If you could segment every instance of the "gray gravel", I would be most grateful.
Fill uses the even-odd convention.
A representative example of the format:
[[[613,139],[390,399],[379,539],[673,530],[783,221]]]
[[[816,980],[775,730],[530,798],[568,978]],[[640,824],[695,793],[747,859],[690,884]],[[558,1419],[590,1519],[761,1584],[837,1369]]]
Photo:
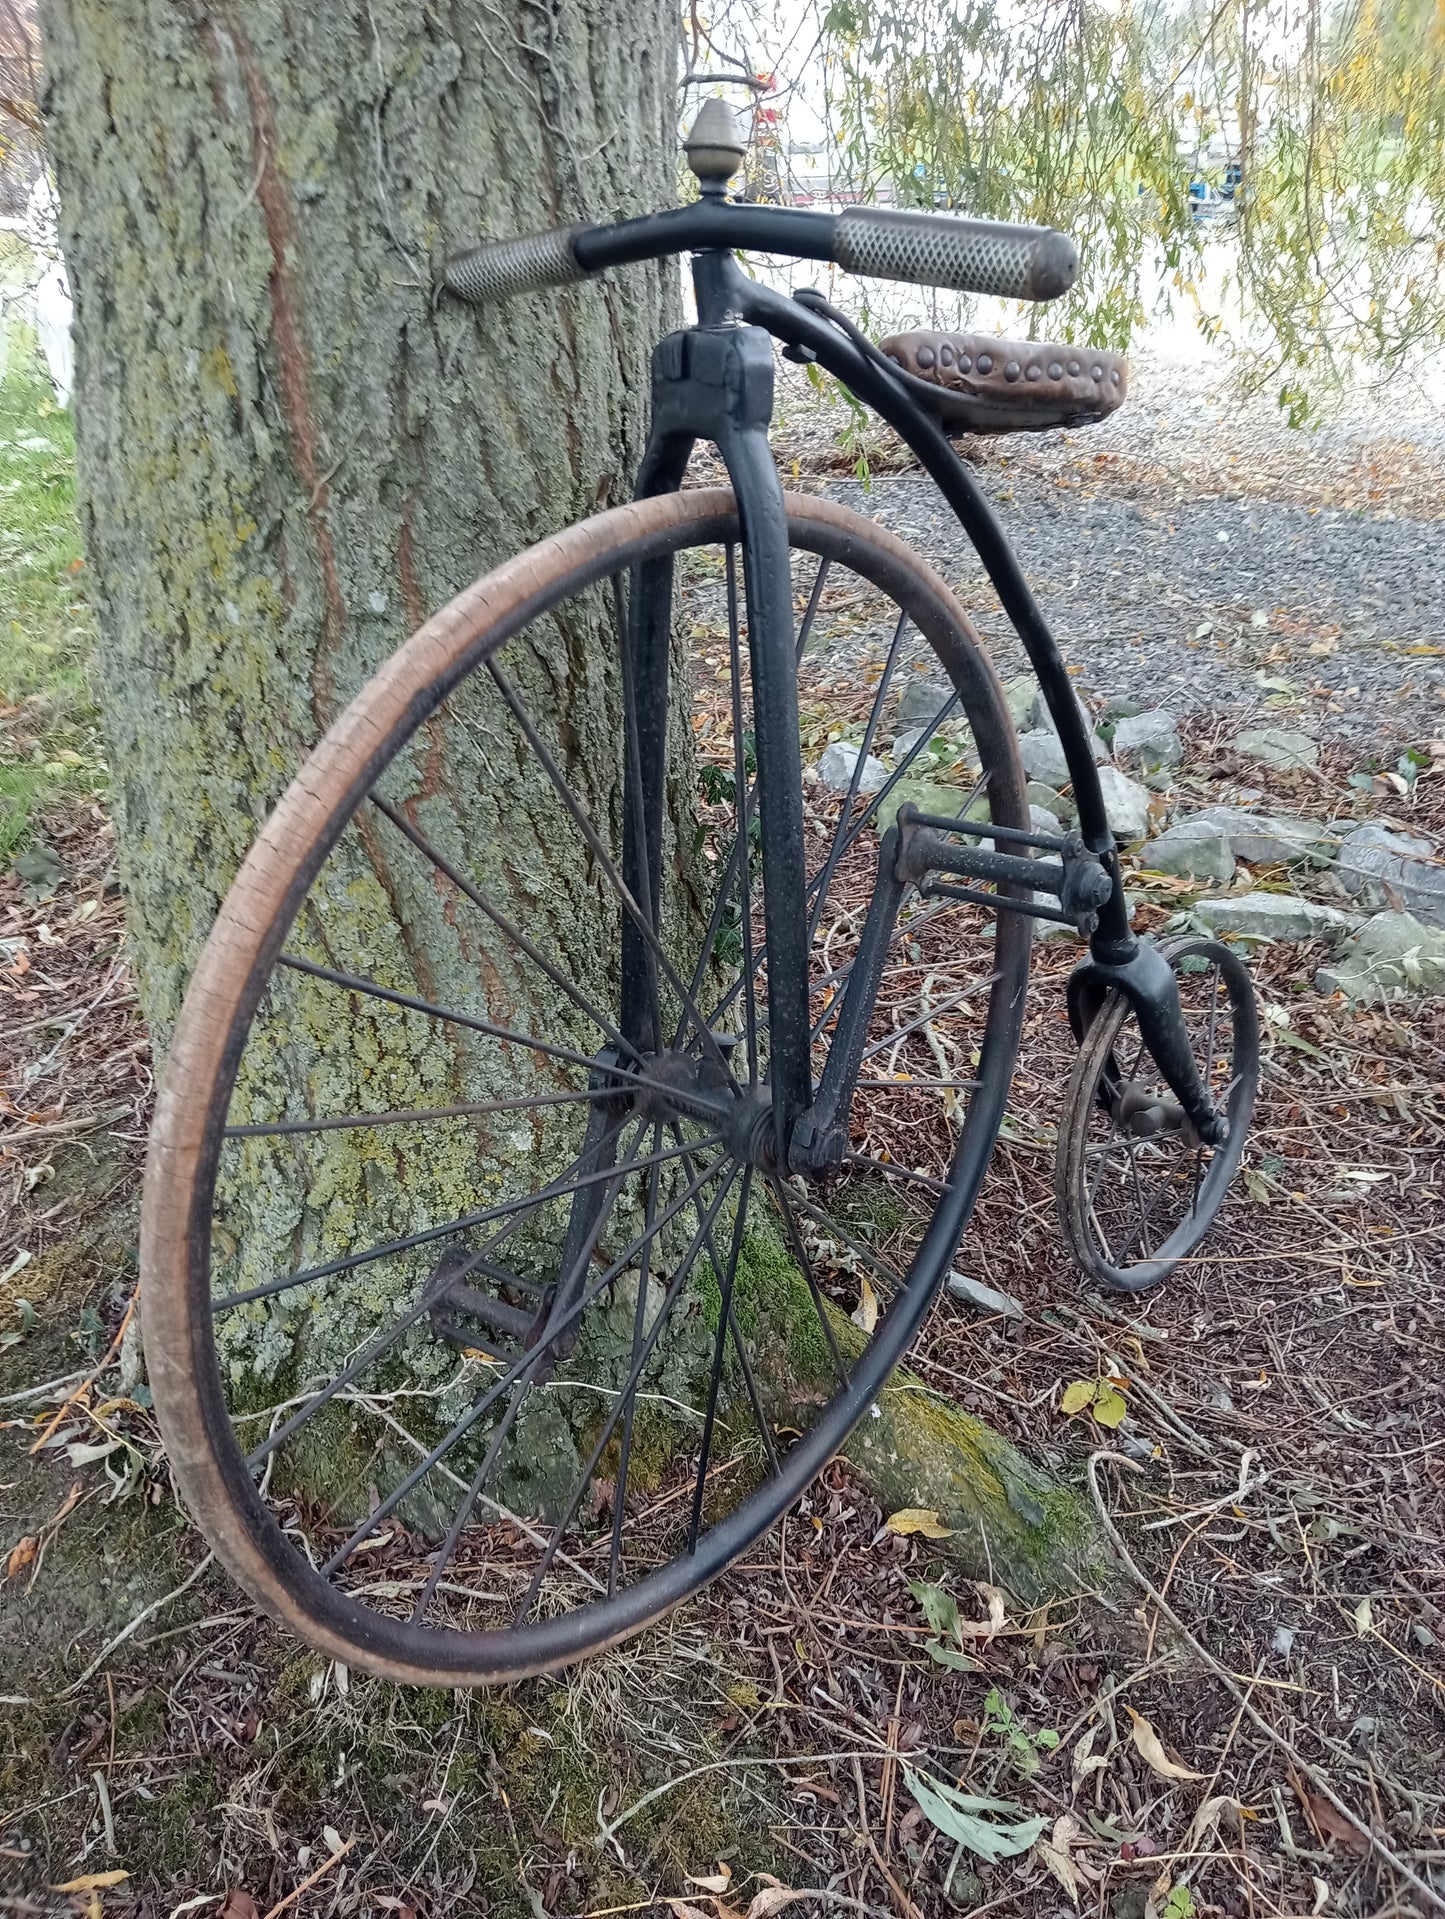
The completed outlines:
[[[1439,419],[1421,407],[1384,409],[1361,396],[1320,433],[1291,432],[1265,402],[1241,403],[1212,392],[1206,370],[1136,363],[1130,402],[1104,427],[975,444],[979,479],[992,500],[1081,685],[1094,697],[1128,696],[1181,717],[1203,710],[1285,724],[1389,761],[1406,745],[1445,734],[1445,658],[1402,649],[1445,646],[1445,441]],[[1006,677],[1026,664],[968,543],[922,474],[875,472],[870,485],[829,477],[823,489],[881,519],[928,554],[978,620]],[[794,405],[790,427],[814,448],[829,443],[837,422],[822,408],[805,424]]]
[[[1441,524],[1222,498],[1156,508],[1101,493],[1088,501],[1062,491],[1041,475],[984,470],[981,476],[1069,662],[1081,667],[1080,683],[1093,696],[1133,695],[1181,716],[1200,709],[1291,718],[1316,736],[1376,740],[1394,750],[1445,729],[1445,659],[1394,650],[1442,643],[1445,555]],[[952,524],[928,481],[906,475],[876,478],[868,495],[857,483],[830,483],[828,490],[866,508],[925,552],[979,617],[1002,673],[1017,673],[1025,663],[961,530]],[[1289,688],[1261,686],[1260,678],[1289,682]]]

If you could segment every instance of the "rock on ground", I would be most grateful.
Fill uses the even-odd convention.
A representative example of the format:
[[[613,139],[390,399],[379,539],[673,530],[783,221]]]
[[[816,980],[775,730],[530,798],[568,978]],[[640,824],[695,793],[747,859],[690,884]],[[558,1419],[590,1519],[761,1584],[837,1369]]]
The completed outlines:
[[[1373,1004],[1403,996],[1445,993],[1445,932],[1429,928],[1408,913],[1386,912],[1372,916],[1329,966],[1317,970],[1316,989],[1325,994],[1341,993],[1354,1003]]]
[[[1376,823],[1356,825],[1343,833],[1334,872],[1343,890],[1370,909],[1403,905],[1405,910],[1427,925],[1445,929],[1445,866],[1433,862],[1431,842],[1391,830]]]
[[[1233,745],[1237,752],[1277,771],[1318,767],[1319,745],[1313,738],[1300,732],[1274,727],[1262,727],[1243,731],[1234,738]]]
[[[1341,938],[1359,924],[1358,920],[1336,908],[1284,894],[1252,892],[1225,899],[1204,899],[1197,902],[1193,912],[1213,931],[1260,939],[1298,941],[1322,937]]]
[[[1041,689],[1035,681],[1033,691],[1033,697],[1027,713],[1027,721],[1031,728],[1057,731],[1056,722]],[[1085,731],[1092,739],[1094,732],[1094,719],[1077,688],[1071,687],[1076,713]]]
[[[1217,822],[1196,816],[1178,822],[1148,845],[1144,854],[1145,865],[1152,871],[1218,884],[1226,884],[1234,877],[1235,861],[1226,832]]]
[[[1048,730],[1042,729],[1021,734],[1018,741],[1021,760],[1030,779],[1050,788],[1059,788],[1069,783],[1069,771],[1058,735]]]
[[[1166,774],[1182,762],[1183,746],[1171,715],[1162,709],[1153,709],[1134,715],[1120,718],[1115,728],[1112,744],[1115,759],[1121,767],[1138,771],[1145,777]]]
[[[1328,830],[1318,824],[1285,816],[1252,813],[1240,807],[1210,806],[1192,816],[1193,821],[1214,823],[1224,832],[1234,857],[1249,864],[1326,864],[1333,856],[1333,840]]]
[[[1151,794],[1113,765],[1100,765],[1099,775],[1108,823],[1117,840],[1126,844],[1142,839],[1148,831]]]
[[[915,674],[909,677],[899,698],[896,713],[896,724],[899,731],[927,726],[955,692],[953,685],[944,677],[931,674]]]
[[[837,740],[823,751],[817,765],[818,777],[831,792],[848,793],[860,756],[861,748]],[[887,782],[889,775],[882,762],[870,754],[864,759],[856,790],[863,794],[877,793]]]

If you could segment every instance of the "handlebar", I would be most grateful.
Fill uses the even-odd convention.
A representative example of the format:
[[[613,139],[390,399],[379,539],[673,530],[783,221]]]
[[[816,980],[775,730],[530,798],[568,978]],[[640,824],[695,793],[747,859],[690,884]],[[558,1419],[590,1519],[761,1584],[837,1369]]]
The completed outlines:
[[[614,266],[710,248],[744,248],[830,262],[857,274],[1041,303],[1066,293],[1077,275],[1077,254],[1069,237],[1052,229],[974,220],[951,214],[850,206],[837,214],[742,204],[706,196],[688,206],[607,225],[581,225],[511,240],[483,243],[449,258],[441,282],[455,296],[479,304],[530,290],[581,281]]]

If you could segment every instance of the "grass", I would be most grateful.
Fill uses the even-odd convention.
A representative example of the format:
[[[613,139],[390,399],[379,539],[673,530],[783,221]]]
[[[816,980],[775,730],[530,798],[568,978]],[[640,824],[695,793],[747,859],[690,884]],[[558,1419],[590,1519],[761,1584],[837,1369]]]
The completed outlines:
[[[94,633],[76,511],[73,436],[69,413],[56,405],[31,333],[16,329],[0,391],[0,870],[35,842],[46,815],[104,793],[107,773],[88,676]]]

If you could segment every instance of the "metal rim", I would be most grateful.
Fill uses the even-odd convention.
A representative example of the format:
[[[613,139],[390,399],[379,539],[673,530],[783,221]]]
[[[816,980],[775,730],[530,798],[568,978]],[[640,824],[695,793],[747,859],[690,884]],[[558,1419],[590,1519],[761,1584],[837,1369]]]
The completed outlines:
[[[1182,962],[1201,961],[1205,980],[1217,982],[1203,1047],[1215,1096],[1224,1098],[1231,1133],[1225,1146],[1210,1152],[1181,1133],[1166,1136],[1173,1144],[1145,1137],[1136,1145],[1118,1089],[1144,1088],[1136,1104],[1167,1090],[1155,1071],[1151,1076],[1137,1030],[1126,1040],[1133,1016],[1127,999],[1117,991],[1108,993],[1082,1039],[1061,1117],[1055,1179],[1061,1223],[1073,1255],[1085,1272],[1111,1290],[1139,1293],[1158,1285],[1201,1244],[1215,1221],[1241,1162],[1258,1091],[1259,1033],[1255,996],[1246,966],[1229,947],[1207,938],[1186,937],[1163,943],[1161,949],[1179,973]],[[1138,1216],[1129,1239],[1117,1245],[1099,1216],[1098,1190],[1112,1168],[1119,1172]],[[1187,1180],[1189,1203],[1161,1239],[1150,1229],[1159,1223],[1161,1181],[1176,1187]],[[1228,1068],[1218,1071],[1219,1016],[1227,1004],[1230,1047]],[[1190,970],[1181,976],[1181,996],[1188,1002]],[[1108,1125],[1103,1141],[1096,1137],[1101,1124]]]
[[[729,492],[677,495],[615,511],[557,537],[482,580],[415,635],[337,722],[271,818],[221,912],[177,1028],[148,1159],[142,1244],[146,1340],[159,1414],[181,1489],[225,1563],[266,1609],[335,1656],[402,1680],[452,1684],[496,1681],[554,1668],[632,1633],[709,1579],[758,1536],[811,1480],[867,1407],[917,1330],[968,1217],[996,1134],[1021,1024],[1029,929],[1015,916],[1001,913],[976,1092],[944,1191],[897,1300],[884,1315],[856,1367],[775,1476],[700,1537],[697,1551],[595,1605],[512,1632],[413,1631],[392,1616],[365,1608],[320,1577],[287,1542],[254,1484],[234,1434],[211,1332],[210,1221],[227,1110],[248,1033],[285,937],[326,858],[383,769],[461,679],[547,608],[643,559],[705,541],[736,540],[738,522]],[[955,649],[950,669],[970,682],[970,714],[994,755],[1000,819],[1023,815],[1023,778],[1000,690],[952,596],[906,548],[858,516],[824,502],[793,500],[788,503],[792,541],[913,599],[919,630]]]

